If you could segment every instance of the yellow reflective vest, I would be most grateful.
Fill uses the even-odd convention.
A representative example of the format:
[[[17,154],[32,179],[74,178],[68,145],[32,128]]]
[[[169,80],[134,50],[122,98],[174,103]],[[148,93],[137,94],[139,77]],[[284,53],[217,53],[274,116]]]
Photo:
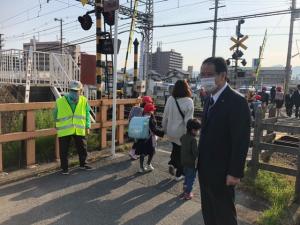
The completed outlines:
[[[73,112],[66,98],[67,97],[62,97],[56,100],[57,112],[56,125],[57,133],[58,137],[62,137],[72,135],[85,136],[86,132],[86,114],[87,100],[84,96],[80,96],[74,112],[73,114]]]

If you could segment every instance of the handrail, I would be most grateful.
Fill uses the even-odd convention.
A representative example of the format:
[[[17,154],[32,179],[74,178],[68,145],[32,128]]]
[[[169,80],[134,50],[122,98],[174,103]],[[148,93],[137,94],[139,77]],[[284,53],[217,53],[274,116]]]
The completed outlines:
[[[26,162],[28,167],[36,163],[35,152],[35,144],[36,138],[41,137],[52,136],[56,136],[55,147],[55,155],[56,159],[59,159],[59,150],[58,139],[56,135],[56,129],[53,127],[49,127],[45,129],[36,129],[35,124],[35,110],[43,110],[47,109],[50,110],[55,107],[55,102],[37,102],[33,103],[12,103],[0,104],[0,126],[1,128],[1,119],[2,113],[11,112],[26,111],[26,128],[24,131],[14,132],[2,134],[0,129],[0,172],[4,171],[3,170],[2,145],[5,143],[15,141],[25,141],[26,153]],[[95,100],[89,101],[89,104],[94,107],[98,107],[99,108],[98,112],[96,116],[96,123],[91,124],[91,129],[100,129],[101,135],[99,148],[102,149],[108,147],[107,138],[107,130],[111,128],[112,124],[112,121],[108,119],[107,113],[112,104],[112,100],[104,99],[100,100]],[[124,144],[124,133],[125,127],[128,123],[124,116],[125,112],[125,105],[136,105],[140,103],[140,99],[117,99],[117,140],[118,144]]]

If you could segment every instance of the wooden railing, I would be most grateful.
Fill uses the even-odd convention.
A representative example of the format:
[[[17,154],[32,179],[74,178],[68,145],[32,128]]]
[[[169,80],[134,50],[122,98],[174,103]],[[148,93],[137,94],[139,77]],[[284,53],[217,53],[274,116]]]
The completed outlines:
[[[18,103],[0,104],[0,172],[4,171],[3,170],[3,157],[2,146],[4,143],[16,141],[25,141],[26,157],[26,165],[29,166],[34,165],[36,162],[35,146],[36,142],[36,138],[50,136],[56,136],[56,131],[54,127],[43,129],[36,129],[35,122],[35,110],[49,110],[54,109],[56,103],[52,102],[38,102],[36,103]],[[91,129],[99,129],[101,132],[101,139],[99,148],[102,149],[108,147],[107,140],[107,129],[112,126],[112,121],[108,119],[108,110],[112,105],[112,99],[104,99],[102,100],[95,100],[89,101],[91,107],[96,107],[99,109],[96,115],[96,123],[91,123]],[[9,133],[1,134],[1,120],[3,124],[5,122],[5,118],[1,117],[2,112],[18,112],[25,111],[26,125],[24,124],[26,128],[25,130],[20,132]],[[131,106],[136,105],[141,101],[137,99],[117,99],[117,122],[116,120],[117,127],[117,144],[124,144],[124,133],[125,127],[128,123],[128,120],[124,116],[124,109],[126,104]],[[55,146],[55,158],[59,160],[59,149],[58,138],[56,137]]]
[[[265,141],[267,136],[270,134],[263,136],[264,131],[273,132],[277,132],[298,135],[296,134],[300,134],[300,125],[299,120],[294,123],[289,123],[290,119],[283,119],[273,118],[263,119],[261,108],[258,108],[256,115],[254,133],[252,154],[252,158],[249,163],[251,178],[255,179],[257,175],[259,169],[268,171],[287,175],[296,177],[295,191],[295,195],[296,201],[300,202],[300,144],[298,141],[298,147],[293,147],[275,144]],[[288,154],[297,156],[297,169],[288,168],[261,162],[259,157],[264,149],[269,156],[276,152]]]

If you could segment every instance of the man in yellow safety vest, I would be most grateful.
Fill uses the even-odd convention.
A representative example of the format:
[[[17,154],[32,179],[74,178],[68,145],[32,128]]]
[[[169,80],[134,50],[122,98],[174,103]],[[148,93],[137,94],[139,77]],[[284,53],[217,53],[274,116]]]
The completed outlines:
[[[59,145],[62,174],[69,174],[68,167],[68,151],[70,142],[72,137],[74,139],[76,148],[79,156],[80,166],[79,168],[85,170],[89,170],[93,168],[86,164],[87,152],[87,147],[86,134],[89,134],[90,124],[90,107],[86,98],[81,95],[82,91],[82,86],[81,82],[77,81],[71,81],[69,85],[69,93],[64,96],[57,99],[56,102],[56,106],[54,110],[54,116],[56,123],[57,135],[59,139]]]

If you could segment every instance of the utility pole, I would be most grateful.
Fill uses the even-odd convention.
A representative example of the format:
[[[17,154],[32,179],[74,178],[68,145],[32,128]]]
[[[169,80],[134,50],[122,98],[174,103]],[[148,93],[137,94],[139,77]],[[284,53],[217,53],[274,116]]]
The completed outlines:
[[[60,40],[61,54],[63,54],[63,37],[62,22],[63,22],[62,18],[60,19],[56,18],[53,20],[61,22],[60,23]]]
[[[102,40],[102,35],[101,37],[102,29],[102,16],[101,14],[103,6],[103,1],[101,0],[95,0],[95,5],[96,25],[96,69],[96,77],[97,95],[97,99],[101,99],[102,97],[102,67],[101,56],[100,47]]]
[[[215,57],[216,47],[217,30],[217,24],[218,12],[218,8],[219,0],[215,0],[215,6],[214,10],[215,8],[214,19],[214,23],[213,38],[212,56],[213,57]]]
[[[2,40],[3,42],[2,37],[3,35],[5,35],[0,33],[0,50],[2,50]]]
[[[215,7],[211,8],[208,9],[210,10],[214,9],[215,10],[214,13],[214,21],[213,36],[213,40],[212,53],[212,57],[215,57],[216,47],[217,31],[217,25],[218,13],[218,9],[221,8],[225,7],[225,5],[219,6],[219,0],[215,0]]]
[[[291,11],[290,25],[289,38],[287,56],[287,58],[285,71],[286,75],[285,73],[284,90],[285,95],[287,92],[288,94],[288,88],[290,79],[291,71],[291,56],[292,48],[293,36],[293,32],[294,26],[295,16],[294,12],[296,8],[296,0],[292,0]]]

